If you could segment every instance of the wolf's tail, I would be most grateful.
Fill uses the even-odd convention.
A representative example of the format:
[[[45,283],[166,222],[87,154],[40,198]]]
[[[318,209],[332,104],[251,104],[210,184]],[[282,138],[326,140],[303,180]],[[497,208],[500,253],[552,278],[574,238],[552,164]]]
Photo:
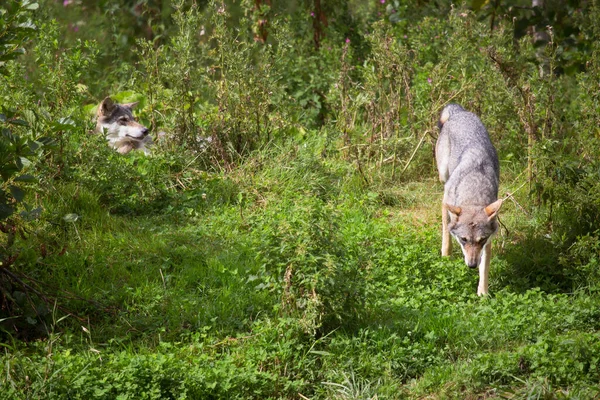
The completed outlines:
[[[464,112],[465,110],[461,106],[457,104],[451,103],[446,106],[442,111],[440,118],[438,122],[438,127],[441,129],[444,123],[453,115],[460,112]]]

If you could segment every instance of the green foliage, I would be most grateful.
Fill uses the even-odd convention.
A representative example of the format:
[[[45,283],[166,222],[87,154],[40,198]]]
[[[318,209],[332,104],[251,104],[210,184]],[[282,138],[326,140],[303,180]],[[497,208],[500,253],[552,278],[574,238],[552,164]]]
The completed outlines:
[[[6,399],[17,399],[25,397],[88,398],[106,399],[138,397],[152,399],[175,398],[213,398],[217,399],[238,398],[273,397],[287,394],[291,396],[299,390],[306,390],[305,379],[311,376],[311,370],[316,360],[302,340],[284,320],[279,328],[287,332],[279,342],[274,342],[275,327],[266,321],[255,326],[255,335],[248,337],[233,337],[221,342],[213,341],[207,328],[190,336],[189,345],[183,348],[177,343],[162,342],[150,352],[144,350],[133,352],[129,349],[121,349],[118,343],[113,343],[106,350],[97,350],[91,341],[89,351],[76,354],[57,344],[52,349],[43,345],[38,346],[41,353],[52,350],[55,354],[49,362],[44,356],[19,354],[29,362],[23,365],[15,358],[6,359],[6,365],[11,366],[10,380],[4,381],[8,384],[14,379],[24,379],[25,375],[46,375],[51,379],[39,380],[24,391],[9,385],[2,387]],[[291,366],[304,368],[305,373],[296,374],[302,370],[285,372]]]
[[[23,185],[37,181],[36,177],[28,172],[33,161],[43,153],[44,145],[49,144],[50,139],[32,134],[29,118],[33,113],[27,109],[23,120],[18,113],[0,102],[0,170],[0,222],[1,230],[7,235],[6,242],[2,243],[1,258],[1,265],[8,266],[13,262],[10,248],[14,243],[16,233],[23,228],[13,220],[6,220],[14,214],[18,207],[24,209],[19,216],[26,219],[35,218],[40,209],[33,210],[25,201],[26,193]],[[0,8],[0,69],[1,79],[10,79],[9,61],[16,59],[19,55],[24,53],[23,43],[35,32],[36,27],[31,18],[31,12],[38,9],[38,4],[27,1],[10,2],[5,8]]]
[[[285,199],[255,213],[247,221],[253,233],[257,259],[262,267],[260,275],[252,277],[261,289],[275,292],[281,299],[281,309],[285,314],[297,316],[307,331],[313,334],[318,330],[327,332],[338,326],[350,328],[355,324],[365,300],[364,270],[368,258],[363,248],[368,237],[367,226],[353,227],[354,222],[362,221],[362,216],[356,215],[335,200],[336,187],[334,183],[341,172],[333,170],[313,155],[318,148],[292,150],[298,155],[284,153],[277,157],[298,158],[287,164],[286,170],[281,170],[274,165],[265,169],[264,175],[257,177],[257,183],[262,181],[260,196],[271,197],[275,194]],[[278,186],[272,187],[268,184],[273,183]]]
[[[0,174],[2,179],[2,183],[0,191],[0,220],[4,221],[15,212],[15,207],[18,203],[22,203],[25,197],[25,193],[20,185],[24,183],[36,181],[35,177],[29,174],[23,173],[25,168],[31,164],[31,159],[41,153],[41,149],[43,145],[42,141],[31,141],[26,138],[20,136],[12,133],[8,126],[27,126],[27,122],[16,118],[13,113],[4,111],[0,116],[0,121],[2,121],[2,136],[0,140],[0,157],[3,161],[0,165]]]
[[[37,29],[31,18],[31,12],[38,9],[39,5],[28,0],[10,2],[0,9],[0,74],[7,75],[6,66],[7,62],[16,58],[25,52],[23,44],[32,34]]]
[[[28,127],[27,122],[17,117],[15,112],[3,106],[0,110],[0,157],[2,161],[0,165],[0,175],[2,179],[0,190],[0,223],[4,225],[4,221],[14,213],[16,204],[23,202],[25,194],[19,183],[35,181],[34,177],[29,174],[22,174],[23,168],[31,163],[30,157],[39,154],[38,149],[42,146],[42,142],[35,142],[13,133],[10,127],[21,126]],[[36,28],[31,19],[31,11],[38,9],[38,4],[27,1],[15,1],[0,9],[0,73],[4,79],[9,75],[7,63],[25,52],[23,44],[32,34]]]
[[[596,43],[598,9],[583,2],[569,1],[562,20],[553,5],[529,10],[527,2],[477,1],[454,7],[449,2],[275,1],[164,2],[148,1],[44,2],[19,1],[0,6],[0,231],[2,258],[0,269],[0,391],[5,398],[300,398],[325,399],[474,398],[589,398],[598,397],[600,348],[597,331],[600,318],[598,140],[600,57]],[[509,192],[500,216],[505,226],[495,240],[489,298],[476,298],[477,274],[464,266],[457,248],[452,259],[439,258],[439,205],[442,191],[431,160],[440,109],[454,101],[482,116],[501,159],[501,196]],[[155,142],[150,157],[135,151],[123,156],[108,147],[102,135],[93,135],[93,108],[108,94],[121,103],[139,101],[134,115],[151,130]],[[547,42],[535,41],[524,32],[543,29],[550,23]]]

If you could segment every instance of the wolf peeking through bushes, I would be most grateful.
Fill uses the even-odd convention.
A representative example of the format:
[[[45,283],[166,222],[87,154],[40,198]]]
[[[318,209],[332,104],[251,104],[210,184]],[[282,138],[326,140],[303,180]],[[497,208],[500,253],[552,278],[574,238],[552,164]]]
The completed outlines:
[[[97,119],[96,132],[105,134],[110,146],[117,150],[121,154],[126,154],[133,150],[142,150],[146,155],[150,153],[149,147],[152,145],[152,139],[149,135],[149,129],[137,122],[133,116],[132,110],[138,103],[119,104],[113,101],[110,97],[106,97],[98,107],[97,114]]]

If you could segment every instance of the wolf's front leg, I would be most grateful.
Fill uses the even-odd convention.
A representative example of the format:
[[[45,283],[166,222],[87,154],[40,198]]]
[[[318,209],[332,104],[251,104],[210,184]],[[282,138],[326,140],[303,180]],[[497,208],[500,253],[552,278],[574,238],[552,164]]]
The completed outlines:
[[[478,296],[487,295],[488,293],[488,278],[491,256],[491,238],[483,248],[480,262],[479,267],[479,283],[477,292]]]
[[[450,234],[448,227],[448,212],[444,201],[442,207],[442,247],[441,252],[442,256],[450,256],[452,249],[452,244]]]

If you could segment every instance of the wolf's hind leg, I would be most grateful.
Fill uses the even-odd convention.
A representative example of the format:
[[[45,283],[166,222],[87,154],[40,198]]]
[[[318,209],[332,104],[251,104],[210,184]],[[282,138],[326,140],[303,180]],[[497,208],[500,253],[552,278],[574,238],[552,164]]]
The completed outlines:
[[[491,238],[486,244],[482,250],[481,260],[479,266],[479,283],[477,292],[478,296],[487,295],[488,293],[488,278],[491,256]]]
[[[442,248],[441,250],[442,256],[450,256],[452,249],[452,244],[450,234],[448,227],[448,211],[444,201],[442,204]]]

